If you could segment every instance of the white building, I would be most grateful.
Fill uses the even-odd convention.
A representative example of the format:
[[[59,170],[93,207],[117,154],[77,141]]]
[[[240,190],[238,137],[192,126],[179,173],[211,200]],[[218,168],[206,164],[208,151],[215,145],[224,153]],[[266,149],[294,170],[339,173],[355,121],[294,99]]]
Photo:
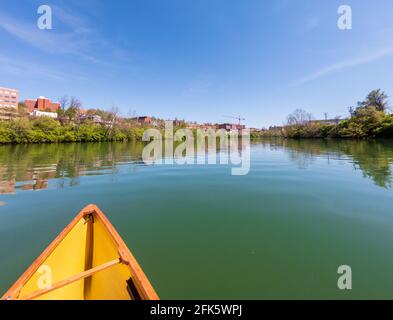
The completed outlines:
[[[57,119],[58,116],[57,113],[50,112],[46,112],[37,110],[35,110],[29,115],[36,117],[44,117],[44,116],[52,118]]]
[[[102,116],[96,115],[83,115],[79,117],[79,118],[81,122],[88,121],[92,121],[94,123],[99,124],[103,123],[103,121],[101,117]]]

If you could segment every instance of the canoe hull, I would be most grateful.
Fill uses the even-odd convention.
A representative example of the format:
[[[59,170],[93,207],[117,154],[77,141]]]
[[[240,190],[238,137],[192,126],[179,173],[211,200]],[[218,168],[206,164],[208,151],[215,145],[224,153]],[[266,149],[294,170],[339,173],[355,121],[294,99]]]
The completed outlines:
[[[1,299],[14,300],[133,300],[158,300],[157,295],[141,268],[117,232],[99,208],[94,205],[89,205],[81,211],[73,221],[69,224],[7,292]]]

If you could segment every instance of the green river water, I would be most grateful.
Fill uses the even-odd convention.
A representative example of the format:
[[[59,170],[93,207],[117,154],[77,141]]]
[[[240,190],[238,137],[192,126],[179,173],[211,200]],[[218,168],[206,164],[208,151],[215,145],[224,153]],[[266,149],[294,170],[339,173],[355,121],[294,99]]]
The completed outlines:
[[[116,143],[0,146],[0,295],[4,292],[84,206],[90,203],[97,204],[113,223],[143,268],[161,298],[166,299],[256,299],[297,298],[330,299],[393,298],[393,141],[298,141],[269,140],[253,143],[251,147],[251,170],[247,176],[232,176],[228,165],[166,165],[146,166],[141,160],[142,145],[137,143]],[[349,265],[352,269],[352,290],[342,291],[337,288],[337,270],[340,265]]]

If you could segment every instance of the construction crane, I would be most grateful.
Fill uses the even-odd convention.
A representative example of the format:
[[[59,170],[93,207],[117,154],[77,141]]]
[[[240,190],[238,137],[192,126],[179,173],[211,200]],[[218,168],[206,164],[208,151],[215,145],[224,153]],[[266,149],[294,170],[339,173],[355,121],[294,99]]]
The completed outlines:
[[[224,116],[222,117],[230,118],[238,120],[239,124],[238,122],[239,126],[241,125],[241,121],[245,121],[246,119],[241,117],[241,116],[236,117],[230,116]]]

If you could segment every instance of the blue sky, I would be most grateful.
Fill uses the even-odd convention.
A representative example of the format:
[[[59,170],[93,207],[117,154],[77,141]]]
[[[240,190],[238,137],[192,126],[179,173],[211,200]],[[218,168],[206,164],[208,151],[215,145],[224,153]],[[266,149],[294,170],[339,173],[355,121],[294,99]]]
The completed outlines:
[[[393,97],[393,1],[389,0],[328,0],[145,0],[109,1],[105,0],[23,1],[0,0],[0,86],[19,88],[22,99],[45,95],[55,100],[64,95],[79,97],[84,107],[109,109],[114,106],[118,107],[123,115],[152,115],[167,119],[177,118],[201,122],[226,122],[232,120],[223,116],[243,116],[250,127],[263,127],[282,124],[290,112],[297,108],[304,108],[320,119],[326,111],[332,117],[337,115],[346,116],[348,107],[363,99],[371,89],[380,88]],[[37,7],[42,4],[51,5],[53,12],[53,30],[41,30],[37,28]],[[343,4],[351,5],[353,12],[353,29],[345,31],[337,29],[337,8]]]

